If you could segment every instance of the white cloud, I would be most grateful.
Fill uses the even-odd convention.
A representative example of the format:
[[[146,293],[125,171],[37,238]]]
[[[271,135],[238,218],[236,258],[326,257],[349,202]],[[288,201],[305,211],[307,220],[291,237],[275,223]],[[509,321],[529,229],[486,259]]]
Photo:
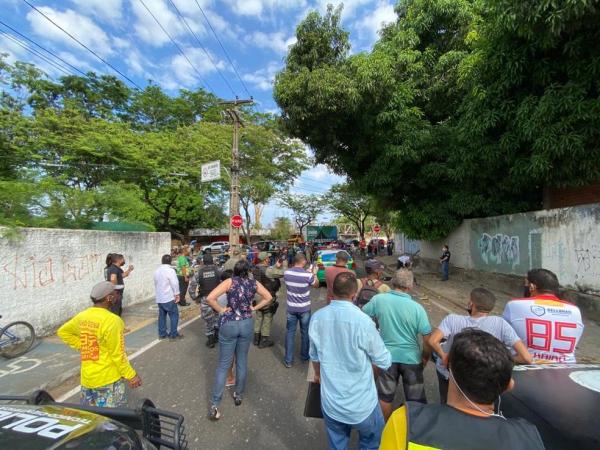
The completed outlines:
[[[198,72],[192,68],[186,59],[180,53],[171,58],[167,70],[171,71],[172,77],[167,80],[171,89],[175,88],[171,85],[176,82],[179,87],[194,87],[200,82],[205,80],[207,76],[216,71],[215,65],[220,70],[226,69],[226,64],[211,54],[211,58],[216,63],[213,65],[202,50],[197,48],[184,48],[183,50]]]
[[[231,0],[228,2],[231,9],[235,14],[243,16],[251,16],[259,18],[263,18],[268,13],[270,16],[275,11],[305,8],[308,4],[307,0]]]
[[[104,19],[110,22],[117,22],[122,18],[123,10],[123,4],[122,0],[71,0],[78,8],[80,12],[84,13],[91,12],[99,18]]]
[[[279,54],[286,54],[290,46],[296,42],[296,36],[287,37],[282,31],[278,31],[270,33],[266,33],[261,31],[255,31],[250,37],[251,42],[260,48],[269,49]]]
[[[259,90],[268,91],[272,89],[274,78],[277,72],[280,68],[280,64],[275,62],[271,62],[265,68],[257,70],[253,73],[247,73],[242,76],[243,80],[251,84]]]
[[[169,39],[143,5],[138,1],[132,1],[132,7],[136,20],[133,27],[136,34],[142,41],[156,47],[160,47],[169,42]],[[171,10],[163,0],[144,0],[144,3],[152,13],[173,38],[180,36],[188,32],[177,16],[175,12]],[[188,20],[188,23],[195,32],[200,31],[198,25],[200,21],[192,20]]]
[[[25,46],[26,42],[14,36],[12,40],[3,34],[0,34],[0,48],[2,49],[2,53],[7,53],[6,61],[11,64],[18,60],[19,61],[24,61],[32,63],[39,69],[51,76],[62,76],[66,74],[42,58],[34,55],[14,41],[13,39],[17,40]]]
[[[103,56],[111,55],[113,51],[110,45],[110,40],[106,33],[91,19],[72,10],[68,9],[63,12],[58,11],[48,7],[38,7],[42,12],[80,41],[93,50]],[[32,9],[26,16],[35,34],[49,40],[66,44],[77,49],[81,49],[80,46],[62,31],[37,12]]]
[[[356,22],[355,26],[361,39],[373,43],[378,39],[378,33],[383,25],[392,23],[396,21],[397,16],[394,10],[394,6],[386,1],[380,1],[376,8],[369,13],[360,20]]]

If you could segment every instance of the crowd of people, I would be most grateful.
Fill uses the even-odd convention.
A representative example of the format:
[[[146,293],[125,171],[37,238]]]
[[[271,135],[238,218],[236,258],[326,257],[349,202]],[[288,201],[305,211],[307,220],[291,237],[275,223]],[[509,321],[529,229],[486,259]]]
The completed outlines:
[[[559,298],[559,283],[555,274],[545,269],[531,269],[526,276],[526,297],[508,301],[502,317],[491,314],[496,302],[494,294],[483,288],[474,288],[466,302],[467,315],[449,314],[434,328],[423,306],[411,296],[415,277],[409,263],[395,271],[388,285],[382,281],[385,266],[375,258],[365,260],[365,277],[359,279],[347,265],[348,252],[338,251],[335,264],[324,271],[327,286],[326,305],[313,313],[311,290],[318,288],[317,269],[303,251],[296,251],[291,264],[264,251],[257,254],[254,265],[240,253],[232,252],[229,265],[219,268],[210,254],[203,255],[193,271],[184,250],[174,266],[171,255],[164,255],[153,276],[159,313],[158,338],[174,340],[184,338],[178,331],[178,306],[187,294],[200,305],[208,348],[219,347],[208,417],[213,420],[221,419],[220,406],[226,386],[233,386],[233,404],[241,406],[246,389],[248,354],[252,344],[262,349],[274,346],[270,327],[279,306],[278,298],[280,287],[285,284],[286,322],[283,365],[286,369],[294,366],[296,330],[300,326],[300,361],[310,361],[315,371],[314,382],[319,383],[323,417],[330,449],[347,449],[352,428],[358,431],[360,449],[405,448],[408,442],[428,448],[531,448],[544,448],[536,428],[524,420],[503,418],[500,408],[500,394],[512,388],[512,365],[545,362],[575,362],[575,348],[584,330],[579,308]],[[75,316],[57,331],[62,340],[81,353],[81,402],[98,406],[121,406],[125,399],[124,379],[133,387],[141,386],[141,379],[128,362],[124,349],[124,324],[119,314],[124,279],[134,269],[120,270],[125,262],[121,255],[112,254],[107,257],[106,281],[95,285],[91,294],[93,306]],[[424,387],[424,368],[431,359],[435,363],[441,402],[428,405]],[[446,246],[439,262],[448,263],[450,255]],[[404,391],[402,402],[394,397],[398,387]]]

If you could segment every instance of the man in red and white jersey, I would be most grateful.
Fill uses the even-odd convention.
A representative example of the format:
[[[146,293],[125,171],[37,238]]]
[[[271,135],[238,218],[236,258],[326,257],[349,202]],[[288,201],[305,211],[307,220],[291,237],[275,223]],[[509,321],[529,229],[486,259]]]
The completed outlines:
[[[580,310],[575,304],[557,298],[559,283],[555,273],[545,269],[532,269],[527,273],[526,286],[531,294],[528,298],[514,299],[508,302],[503,313],[504,319],[508,321],[525,344],[534,359],[540,362],[569,363],[575,363],[575,349],[584,329]]]

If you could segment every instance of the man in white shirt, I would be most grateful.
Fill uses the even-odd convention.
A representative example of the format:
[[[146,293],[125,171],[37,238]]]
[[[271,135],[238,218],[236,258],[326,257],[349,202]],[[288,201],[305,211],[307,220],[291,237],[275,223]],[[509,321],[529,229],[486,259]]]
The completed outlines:
[[[183,335],[178,333],[177,328],[178,327],[179,315],[177,304],[180,300],[179,289],[179,282],[174,269],[171,265],[172,260],[170,255],[163,255],[161,262],[162,264],[157,268],[154,274],[154,280],[156,301],[159,311],[158,329],[159,339],[164,339],[168,337],[171,340],[183,339]],[[169,316],[170,326],[170,331],[167,331],[166,322],[167,315]]]
[[[547,269],[531,269],[527,274],[527,284],[530,294],[529,298],[515,299],[508,302],[503,313],[504,319],[508,321],[525,344],[535,360],[557,363],[576,363],[575,354],[575,348],[582,335],[584,326],[579,308],[571,303],[558,298],[559,282],[555,274]]]

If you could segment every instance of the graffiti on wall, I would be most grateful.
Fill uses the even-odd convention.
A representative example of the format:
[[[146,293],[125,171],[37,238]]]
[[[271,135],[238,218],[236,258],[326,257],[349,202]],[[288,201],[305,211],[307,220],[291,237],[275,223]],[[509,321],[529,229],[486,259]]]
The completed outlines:
[[[581,278],[587,275],[600,276],[600,245],[591,245],[590,247],[584,248],[575,248],[575,253],[577,261],[577,269],[576,278]]]
[[[2,267],[2,276],[8,278],[10,287],[15,290],[47,287],[58,283],[65,284],[83,280],[92,275],[96,276],[102,274],[103,262],[100,253],[90,253],[85,255],[76,257],[70,257],[66,255],[61,255],[58,260],[50,256],[39,257],[29,256],[24,257],[17,254],[5,261]]]
[[[518,236],[510,236],[503,234],[497,234],[492,236],[484,232],[478,241],[478,246],[482,260],[487,265],[497,264],[495,265],[506,264],[511,265],[513,269],[520,264],[520,245]]]

